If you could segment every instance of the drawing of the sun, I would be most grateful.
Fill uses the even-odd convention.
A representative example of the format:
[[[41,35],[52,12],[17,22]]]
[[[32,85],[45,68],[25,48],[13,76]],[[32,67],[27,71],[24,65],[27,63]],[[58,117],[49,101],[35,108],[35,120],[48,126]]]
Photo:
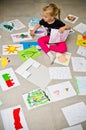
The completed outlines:
[[[19,46],[15,46],[9,45],[6,49],[5,47],[5,51],[9,53],[13,53],[18,52],[18,50]]]

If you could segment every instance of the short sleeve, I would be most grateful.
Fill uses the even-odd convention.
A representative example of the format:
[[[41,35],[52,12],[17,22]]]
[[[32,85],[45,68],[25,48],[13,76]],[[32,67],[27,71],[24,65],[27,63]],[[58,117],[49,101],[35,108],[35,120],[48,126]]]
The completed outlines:
[[[44,25],[44,20],[42,18],[39,22],[40,25]]]

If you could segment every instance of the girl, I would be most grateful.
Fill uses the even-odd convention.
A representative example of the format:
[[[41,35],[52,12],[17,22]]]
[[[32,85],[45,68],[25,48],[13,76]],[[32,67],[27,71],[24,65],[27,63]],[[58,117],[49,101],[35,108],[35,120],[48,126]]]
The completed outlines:
[[[67,49],[66,43],[64,42],[62,42],[56,43],[52,45],[52,44],[50,45],[48,44],[50,36],[51,29],[59,29],[60,34],[61,33],[65,32],[63,31],[66,30],[70,29],[70,26],[63,23],[60,19],[60,9],[53,3],[49,4],[49,5],[44,7],[43,10],[42,18],[39,23],[33,30],[30,30],[30,34],[33,36],[35,35],[35,31],[42,26],[45,26],[43,27],[47,28],[47,36],[43,36],[38,39],[38,42],[42,50],[49,56],[51,63],[53,63],[55,58],[52,53],[51,51],[59,52],[63,52],[62,53],[66,51]],[[57,14],[59,19],[55,18],[57,17]]]

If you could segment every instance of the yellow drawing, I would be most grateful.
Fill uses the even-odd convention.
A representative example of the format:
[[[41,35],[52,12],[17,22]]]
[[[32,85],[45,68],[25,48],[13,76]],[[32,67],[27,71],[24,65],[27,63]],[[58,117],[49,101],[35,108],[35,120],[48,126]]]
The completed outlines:
[[[16,46],[8,45],[7,49],[6,47],[5,50],[5,51],[9,53],[13,53],[18,52],[18,48],[20,48],[20,46]]]
[[[7,66],[5,65],[9,64],[7,63],[11,61],[7,58],[5,57],[0,57],[1,65],[3,68]]]
[[[76,44],[80,46],[85,46],[86,48],[86,35],[82,35],[79,34],[77,35]]]

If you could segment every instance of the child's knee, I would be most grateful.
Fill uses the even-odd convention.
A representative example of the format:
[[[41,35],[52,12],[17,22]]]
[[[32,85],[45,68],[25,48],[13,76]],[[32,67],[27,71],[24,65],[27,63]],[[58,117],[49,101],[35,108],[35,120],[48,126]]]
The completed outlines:
[[[68,45],[64,44],[61,49],[62,54],[63,53],[67,51],[67,46]]]

